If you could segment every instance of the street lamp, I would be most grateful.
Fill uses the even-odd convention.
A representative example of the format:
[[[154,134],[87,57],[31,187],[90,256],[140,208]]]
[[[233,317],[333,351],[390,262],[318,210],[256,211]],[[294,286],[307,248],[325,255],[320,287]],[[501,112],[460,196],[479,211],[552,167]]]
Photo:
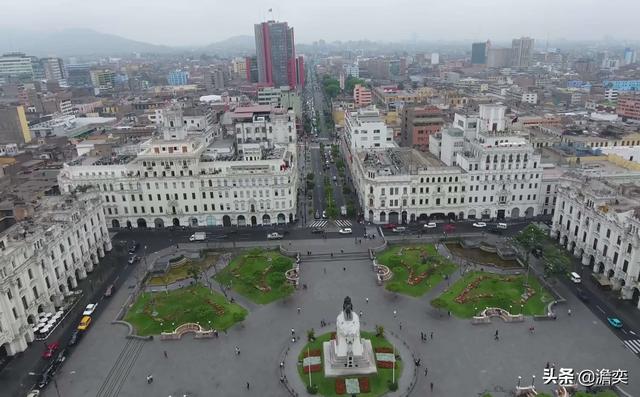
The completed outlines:
[[[523,377],[519,376],[518,377],[518,382],[517,387],[519,388],[521,384],[521,378]]]
[[[531,386],[533,389],[534,385],[536,376],[534,375],[532,375],[532,382]]]

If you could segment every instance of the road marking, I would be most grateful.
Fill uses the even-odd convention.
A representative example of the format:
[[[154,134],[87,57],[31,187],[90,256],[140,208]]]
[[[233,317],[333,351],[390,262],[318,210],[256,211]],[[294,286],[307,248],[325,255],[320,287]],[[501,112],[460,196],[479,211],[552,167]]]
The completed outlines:
[[[627,332],[623,329],[620,330],[625,334],[627,334]]]
[[[600,306],[596,305],[596,308],[602,312],[602,313],[606,313],[605,312]]]
[[[325,227],[328,222],[329,221],[323,220],[317,220],[307,225],[309,226],[306,227],[313,228],[321,228]]]
[[[623,341],[624,345],[635,354],[640,354],[640,339],[634,339],[632,340],[627,340]]]

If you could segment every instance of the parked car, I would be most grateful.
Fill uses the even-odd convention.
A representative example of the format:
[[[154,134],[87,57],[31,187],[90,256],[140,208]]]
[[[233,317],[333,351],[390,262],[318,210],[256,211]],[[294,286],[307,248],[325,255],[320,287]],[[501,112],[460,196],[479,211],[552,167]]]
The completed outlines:
[[[284,236],[276,232],[275,232],[267,234],[267,239],[269,240],[273,240],[282,239],[283,237]]]
[[[34,389],[29,392],[26,397],[36,397],[40,396],[40,391],[36,389]]]
[[[397,227],[398,225],[394,223],[389,223],[382,226],[383,229],[391,230]]]
[[[77,328],[78,331],[86,331],[89,327],[91,323],[92,320],[90,316],[83,316]]]
[[[112,284],[110,284],[106,289],[104,295],[105,298],[111,297],[115,291],[115,286]]]
[[[394,227],[392,231],[396,233],[401,233],[406,231],[407,229],[407,228],[403,226]]]
[[[341,228],[339,231],[340,234],[350,234],[352,233],[352,229],[350,228]]]
[[[93,314],[98,305],[98,303],[91,303],[86,306],[84,311],[83,312],[83,316],[89,316]]]
[[[438,225],[434,222],[431,222],[424,224],[423,227],[429,229],[438,227],[436,226]]]
[[[42,354],[42,358],[47,359],[51,359],[56,351],[60,348],[60,343],[56,341],[50,344],[47,344],[45,350]]]
[[[81,333],[77,330],[74,330],[69,339],[67,346],[73,346],[77,344],[79,341]]]
[[[312,231],[313,234],[320,234],[324,233],[324,230],[320,228],[313,228]]]
[[[617,328],[617,329],[622,328],[623,324],[621,320],[615,317],[607,317],[607,319],[609,323],[612,327]]]
[[[484,222],[474,222],[473,225],[473,227],[479,228],[483,228],[487,226],[488,225]]]
[[[135,263],[140,259],[137,257],[138,256],[134,254],[130,256],[128,260],[128,264],[130,264],[130,265]]]
[[[135,253],[138,249],[140,247],[140,243],[134,241],[130,244],[128,252],[131,254]]]

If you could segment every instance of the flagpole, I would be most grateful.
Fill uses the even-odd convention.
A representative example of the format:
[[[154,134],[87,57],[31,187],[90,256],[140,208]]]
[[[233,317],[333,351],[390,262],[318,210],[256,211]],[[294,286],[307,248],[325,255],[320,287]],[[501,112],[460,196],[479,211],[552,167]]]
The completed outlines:
[[[392,371],[392,383],[395,383],[395,345],[393,345],[393,354]]]

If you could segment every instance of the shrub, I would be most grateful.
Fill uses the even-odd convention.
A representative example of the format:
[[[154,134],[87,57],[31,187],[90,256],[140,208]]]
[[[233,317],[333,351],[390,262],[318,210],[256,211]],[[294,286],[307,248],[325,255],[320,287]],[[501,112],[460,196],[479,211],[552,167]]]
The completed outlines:
[[[307,385],[307,392],[310,394],[314,395],[318,393],[318,386],[316,385]]]
[[[234,312],[232,316],[234,322],[240,322],[244,320],[245,316],[245,314],[240,312]]]
[[[272,261],[271,267],[274,271],[283,273],[291,268],[291,262],[289,259],[282,257],[277,257],[276,259]]]
[[[376,325],[375,330],[376,328],[376,336],[381,337],[385,336],[384,335],[384,326],[380,325]]]
[[[315,340],[315,332],[313,328],[308,330],[307,331],[307,338],[309,342],[311,342]]]
[[[269,273],[267,276],[267,282],[270,286],[275,288],[279,287],[285,283],[286,279],[286,278],[283,272],[276,272],[274,273]]]

